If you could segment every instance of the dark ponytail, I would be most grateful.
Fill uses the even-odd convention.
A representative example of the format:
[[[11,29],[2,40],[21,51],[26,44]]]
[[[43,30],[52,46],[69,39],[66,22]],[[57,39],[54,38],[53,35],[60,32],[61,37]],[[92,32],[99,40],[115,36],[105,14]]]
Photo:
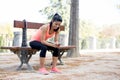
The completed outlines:
[[[62,17],[57,13],[56,12],[52,19],[50,23],[50,30],[52,26],[52,22],[57,21],[63,22],[62,21]]]
[[[52,26],[52,20],[50,23],[50,30]]]
[[[62,17],[57,13],[53,16],[52,21],[58,21],[62,22]]]

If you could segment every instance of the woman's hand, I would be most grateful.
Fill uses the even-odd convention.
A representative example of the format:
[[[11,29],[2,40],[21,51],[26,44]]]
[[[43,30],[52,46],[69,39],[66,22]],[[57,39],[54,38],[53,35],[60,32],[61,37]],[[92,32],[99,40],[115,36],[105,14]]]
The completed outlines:
[[[58,48],[60,47],[60,44],[53,44],[53,47]]]
[[[60,44],[54,44],[58,47],[60,47]]]

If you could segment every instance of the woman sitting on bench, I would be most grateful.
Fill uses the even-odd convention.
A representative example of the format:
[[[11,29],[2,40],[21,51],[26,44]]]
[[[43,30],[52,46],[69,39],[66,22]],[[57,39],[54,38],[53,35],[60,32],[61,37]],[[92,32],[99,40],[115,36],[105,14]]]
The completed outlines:
[[[60,46],[58,42],[58,37],[60,29],[60,27],[59,29],[61,22],[62,24],[62,17],[58,14],[56,13],[53,17],[50,23],[48,24],[46,24],[40,27],[32,37],[31,42],[30,40],[30,44],[31,48],[39,50],[41,50],[40,55],[40,67],[39,71],[41,74],[45,74],[46,75],[50,73],[46,70],[46,69],[44,65],[45,63],[46,51],[49,50],[53,50],[53,54],[52,54],[53,56],[52,61],[52,65],[51,72],[55,73],[59,73],[62,72],[58,69],[56,67],[57,62],[59,53],[59,46]],[[46,40],[49,38],[53,37],[54,35],[54,39],[55,43],[54,44],[52,43],[47,42]]]

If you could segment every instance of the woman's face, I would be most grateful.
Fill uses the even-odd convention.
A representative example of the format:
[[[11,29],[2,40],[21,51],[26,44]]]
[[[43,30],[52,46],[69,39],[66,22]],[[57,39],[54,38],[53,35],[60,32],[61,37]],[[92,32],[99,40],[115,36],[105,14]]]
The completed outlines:
[[[59,21],[53,21],[52,25],[52,29],[56,29],[60,27],[61,22]]]

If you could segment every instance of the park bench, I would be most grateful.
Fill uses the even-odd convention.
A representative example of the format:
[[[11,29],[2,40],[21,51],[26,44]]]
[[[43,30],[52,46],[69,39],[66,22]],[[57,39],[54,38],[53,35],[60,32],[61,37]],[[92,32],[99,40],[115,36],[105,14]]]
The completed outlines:
[[[27,65],[27,69],[29,70],[33,70],[32,66],[29,64],[29,60],[31,59],[32,55],[36,53],[38,50],[34,49],[33,49],[29,46],[27,44],[27,29],[37,29],[43,25],[45,24],[42,23],[28,22],[25,20],[22,21],[14,20],[14,27],[17,28],[22,28],[22,41],[21,46],[13,46],[7,47],[9,46],[1,46],[0,49],[8,49],[14,53],[15,54],[17,54],[18,58],[19,58],[21,63],[18,67],[17,70],[21,70],[24,63],[25,64]],[[62,64],[64,63],[62,61],[61,58],[65,51],[66,53],[67,51],[72,49],[76,47],[74,45],[70,45],[68,46],[61,46],[59,47],[60,51],[58,59],[61,65]],[[60,30],[62,31],[66,30],[64,28],[64,26],[60,26]],[[50,52],[52,52],[51,50]]]

